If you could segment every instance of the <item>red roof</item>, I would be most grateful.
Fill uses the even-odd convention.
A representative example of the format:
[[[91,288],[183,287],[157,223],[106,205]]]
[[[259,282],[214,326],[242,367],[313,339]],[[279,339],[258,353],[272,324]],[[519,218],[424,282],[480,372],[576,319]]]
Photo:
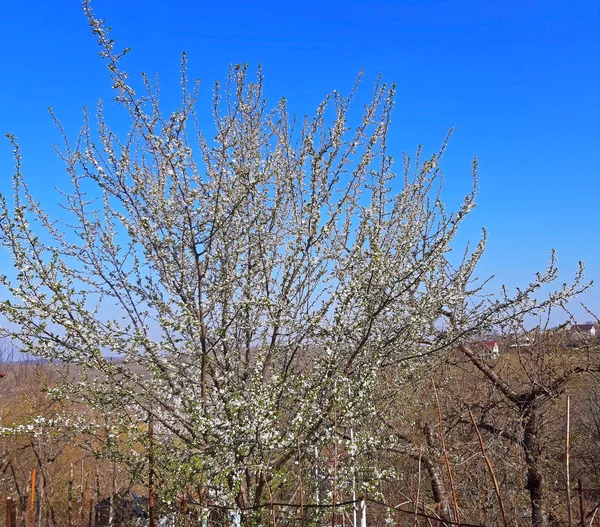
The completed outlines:
[[[583,331],[590,331],[594,328],[594,324],[576,324],[572,327],[575,329]]]
[[[493,348],[497,343],[497,341],[482,341],[477,343],[476,342],[476,346],[480,347]]]
[[[6,374],[6,372],[0,372],[0,378],[4,377]]]

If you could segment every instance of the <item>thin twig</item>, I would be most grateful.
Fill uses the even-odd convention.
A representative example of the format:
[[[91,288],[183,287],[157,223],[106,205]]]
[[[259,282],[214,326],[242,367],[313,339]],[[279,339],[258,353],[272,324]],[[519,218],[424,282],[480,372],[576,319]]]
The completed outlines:
[[[301,523],[302,527],[306,526],[305,525],[304,502],[302,480],[301,452],[300,445],[300,438],[299,434],[297,438],[298,458],[298,466],[299,488],[300,510],[300,515]]]
[[[270,484],[267,478],[265,473],[263,471],[263,476],[269,496],[269,506],[272,518],[273,526],[273,527],[277,527],[274,506],[274,502]],[[303,508],[302,511],[304,510]]]
[[[419,504],[420,496],[421,474],[422,449],[422,447],[419,452],[418,467],[418,478],[417,485],[416,498],[414,508],[415,516],[413,525],[417,525],[418,516],[417,515]]]
[[[508,527],[508,524],[503,503],[500,492],[498,482],[496,477],[490,460],[486,453],[484,444],[483,439],[475,421],[474,417],[470,409],[468,409],[469,415],[474,428],[478,437],[479,442],[482,454],[493,482],[495,492],[498,499],[499,505],[504,526]]]
[[[449,459],[446,448],[443,427],[443,419],[437,390],[433,376],[431,380],[435,396],[438,413],[440,438],[441,442],[450,483],[453,501],[453,504],[456,517],[457,525],[461,525],[460,514],[458,506],[456,492]]]

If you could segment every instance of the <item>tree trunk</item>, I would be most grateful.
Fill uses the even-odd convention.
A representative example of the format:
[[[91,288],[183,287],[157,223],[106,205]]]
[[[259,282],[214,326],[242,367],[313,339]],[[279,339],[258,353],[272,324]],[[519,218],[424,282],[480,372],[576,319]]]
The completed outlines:
[[[531,515],[533,527],[548,527],[548,516],[544,506],[544,487],[545,483],[541,467],[541,452],[539,436],[542,426],[541,417],[535,408],[526,409],[523,446],[527,468],[527,476],[526,489],[530,492]]]
[[[449,508],[450,500],[445,486],[439,470],[433,461],[430,454],[436,447],[434,441],[434,436],[430,423],[425,423],[422,427],[428,447],[423,458],[425,466],[431,481],[431,486],[434,502],[440,506],[440,510],[439,514],[442,519],[450,519]]]

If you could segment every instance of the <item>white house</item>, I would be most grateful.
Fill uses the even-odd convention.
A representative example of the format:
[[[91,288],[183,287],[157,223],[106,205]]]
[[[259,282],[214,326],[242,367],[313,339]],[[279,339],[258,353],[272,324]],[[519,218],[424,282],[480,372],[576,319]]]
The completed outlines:
[[[481,359],[497,359],[499,356],[499,346],[497,341],[482,341],[475,344],[474,347],[478,352]]]
[[[574,324],[571,329],[575,332],[583,334],[588,336],[595,337],[596,335],[596,328],[594,324],[590,323],[586,324]]]

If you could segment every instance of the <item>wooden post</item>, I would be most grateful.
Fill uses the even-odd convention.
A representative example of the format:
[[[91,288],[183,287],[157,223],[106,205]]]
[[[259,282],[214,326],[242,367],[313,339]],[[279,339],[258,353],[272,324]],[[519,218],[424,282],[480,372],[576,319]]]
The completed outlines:
[[[16,504],[14,500],[11,500],[11,519],[12,525],[13,527],[17,527],[17,513]]]
[[[17,527],[16,514],[16,510],[15,503],[13,499],[7,496],[6,501],[6,527]]]
[[[184,527],[189,527],[189,510],[188,505],[187,496],[185,493],[182,499],[182,505],[181,509],[183,515]]]
[[[572,508],[571,498],[570,477],[569,455],[570,445],[570,396],[567,394],[566,405],[566,425],[565,448],[565,467],[566,485],[567,503],[568,523],[568,527],[573,527]]]
[[[149,443],[149,473],[148,482],[149,500],[148,504],[149,510],[149,520],[148,527],[155,527],[154,508],[155,504],[154,487],[154,467],[153,444],[153,420],[151,416],[149,419],[148,431]]]
[[[299,488],[300,510],[300,514],[301,526],[304,527],[305,525],[304,500],[303,490],[302,473],[302,464],[300,444],[300,434],[297,438],[298,464],[298,474]]]
[[[35,497],[36,475],[36,468],[34,467],[31,474],[31,489],[30,496],[29,527],[35,527]]]
[[[67,526],[72,527],[72,505],[73,483],[73,462],[70,465],[70,478],[68,482],[68,507]]]
[[[96,491],[96,504],[100,504],[100,483],[98,471],[97,466],[95,466]],[[98,523],[99,518],[98,517],[98,510],[96,510],[94,516],[94,523]],[[92,501],[90,501],[90,507],[91,507]],[[91,512],[91,508],[90,509]]]
[[[334,451],[334,467],[333,482],[332,503],[331,526],[335,527],[336,519],[336,511],[337,477],[337,440],[336,436],[337,420],[337,412],[334,406],[334,421],[333,425]]]
[[[89,501],[89,510],[88,523],[88,527],[92,527],[93,508],[93,498],[90,498]]]
[[[81,472],[80,495],[80,511],[81,525],[84,525],[85,515],[85,491],[84,468],[84,460],[82,457],[81,464]]]
[[[579,503],[580,521],[580,525],[581,527],[585,527],[585,518],[584,499],[582,481],[580,477],[578,480],[578,491]]]
[[[10,514],[10,506],[12,499],[8,496],[6,499],[6,527],[13,527]]]

